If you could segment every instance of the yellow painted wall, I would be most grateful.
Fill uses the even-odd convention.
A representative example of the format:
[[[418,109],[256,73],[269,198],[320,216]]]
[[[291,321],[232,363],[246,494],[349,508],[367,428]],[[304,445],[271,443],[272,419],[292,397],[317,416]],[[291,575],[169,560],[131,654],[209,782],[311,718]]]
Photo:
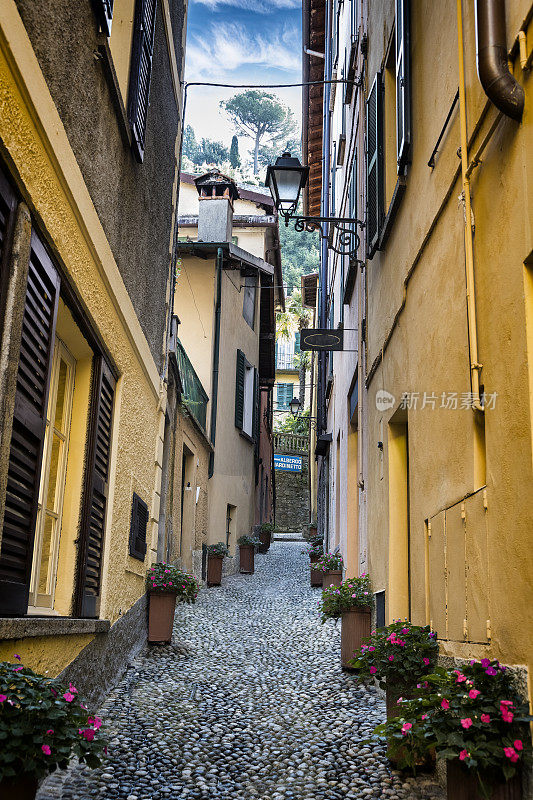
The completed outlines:
[[[152,554],[149,548],[145,565],[127,555],[132,492],[137,491],[148,504],[155,520],[160,476],[157,458],[161,412],[158,408],[159,384],[157,370],[88,192],[14,3],[5,0],[0,21],[0,134],[2,145],[14,165],[34,216],[42,221],[42,231],[78,293],[120,373],[116,391],[108,520],[105,547],[101,616],[115,622],[144,592],[144,571]],[[61,637],[30,640],[17,646],[20,653],[27,655],[26,665],[58,673],[87,643],[91,637]],[[62,542],[61,558],[66,572],[72,566],[72,548],[68,554]],[[75,504],[69,504],[69,537],[74,535]],[[84,437],[78,432],[78,442]],[[60,602],[66,604],[66,595]]]
[[[531,257],[533,243],[529,200],[533,185],[532,155],[531,78],[515,61],[514,74],[526,90],[526,107],[521,125],[504,117],[497,127],[472,178],[477,325],[483,384],[487,393],[497,392],[495,407],[485,411],[486,466],[479,427],[470,408],[461,408],[461,394],[470,392],[465,283],[463,209],[457,201],[462,184],[453,177],[458,166],[459,126],[455,112],[438,152],[433,171],[426,164],[458,85],[456,4],[451,0],[413,2],[411,19],[413,144],[406,191],[385,248],[368,263],[367,278],[368,366],[379,364],[369,387],[367,491],[370,571],[375,591],[390,587],[405,554],[399,560],[390,540],[398,489],[390,479],[397,456],[396,439],[385,434],[404,392],[418,392],[418,406],[407,410],[409,437],[411,616],[414,622],[425,622],[428,613],[438,631],[443,652],[462,657],[495,657],[506,663],[531,664],[533,518],[531,337],[531,281],[524,263]],[[495,118],[496,110],[490,106],[484,120],[480,116],[487,102],[476,72],[473,3],[463,3],[469,137],[479,122],[479,131],[470,149],[471,158]],[[380,66],[393,21],[393,2],[370,5],[369,79]],[[530,6],[529,0],[508,0],[506,7],[509,46]],[[377,411],[376,390],[385,389],[396,397],[395,405],[386,412]],[[441,395],[457,391],[458,409],[441,408]],[[388,616],[400,614],[396,588],[388,596]],[[435,408],[423,402],[424,392],[435,397]],[[400,311],[408,274],[405,306]],[[384,441],[383,455],[376,443]],[[390,334],[396,315],[399,321]]]

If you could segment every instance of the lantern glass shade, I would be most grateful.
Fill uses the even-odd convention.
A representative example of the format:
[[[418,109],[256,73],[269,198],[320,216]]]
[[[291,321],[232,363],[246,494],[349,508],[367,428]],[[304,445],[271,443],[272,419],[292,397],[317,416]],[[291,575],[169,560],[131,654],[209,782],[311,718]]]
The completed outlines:
[[[291,414],[296,417],[298,414],[300,410],[300,402],[298,398],[297,397],[293,397],[289,404],[290,406]]]
[[[291,157],[290,153],[287,152],[277,159],[274,166],[269,166],[267,170],[266,184],[270,190],[277,210],[287,214],[293,213],[297,207],[301,190],[305,187],[308,177],[309,168],[302,166],[298,158]]]

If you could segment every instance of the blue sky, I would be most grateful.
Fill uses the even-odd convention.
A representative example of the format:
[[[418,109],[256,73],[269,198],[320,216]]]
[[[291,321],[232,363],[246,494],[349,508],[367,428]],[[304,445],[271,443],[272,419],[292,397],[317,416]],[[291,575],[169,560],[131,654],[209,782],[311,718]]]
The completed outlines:
[[[301,81],[301,0],[189,0],[185,74],[187,81],[258,84],[263,83],[293,83]],[[218,107],[220,100],[228,98],[239,90],[204,87],[191,87],[188,92],[185,124],[192,124],[198,137],[208,137],[229,144],[234,131],[224,111]],[[301,88],[271,90],[292,109],[299,124],[301,113]],[[251,143],[251,139],[239,138],[241,154]]]

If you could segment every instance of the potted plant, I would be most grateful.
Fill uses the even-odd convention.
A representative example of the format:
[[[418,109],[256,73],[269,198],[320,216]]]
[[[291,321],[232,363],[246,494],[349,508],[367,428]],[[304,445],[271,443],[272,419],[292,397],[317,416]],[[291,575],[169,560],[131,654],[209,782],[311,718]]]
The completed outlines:
[[[447,800],[518,800],[522,797],[520,775],[521,766],[531,758],[531,746],[527,723],[533,719],[527,712],[527,705],[522,702],[510,673],[496,661],[483,659],[464,665],[459,669],[437,667],[420,685],[419,696],[410,701],[401,701],[401,714],[375,729],[375,733],[388,738],[389,746],[400,754],[399,766],[413,769],[425,752],[432,748],[447,761]]]
[[[438,651],[437,635],[427,626],[417,626],[407,621],[398,619],[386,627],[377,629],[361,647],[361,652],[355,656],[350,665],[362,676],[376,679],[382,689],[386,690],[387,720],[399,713],[398,702],[399,697],[409,699],[417,694],[417,687],[433,669],[437,663]]]
[[[310,561],[310,583],[311,587],[322,587],[322,574],[319,570],[315,568],[318,561],[323,554],[323,550],[322,539],[318,539],[311,543],[311,546],[307,549],[303,550],[302,553],[309,555]]]
[[[230,557],[228,548],[223,542],[219,542],[207,546],[207,554],[208,558],[207,569],[207,584],[209,587],[214,586],[220,586],[222,578],[222,566],[224,557]]]
[[[2,662],[0,668],[0,797],[21,800],[34,800],[39,780],[57,769],[65,769],[73,756],[93,769],[100,765],[106,752],[106,744],[101,727],[102,722],[98,717],[90,715],[75,686],[70,684],[68,690],[58,679],[42,676],[21,665]]]
[[[239,546],[239,558],[240,572],[246,574],[254,574],[254,560],[255,548],[261,541],[252,535],[244,535],[239,538],[237,542]]]
[[[344,669],[350,669],[350,663],[355,651],[359,652],[363,641],[370,633],[370,619],[372,600],[372,596],[370,580],[367,574],[363,573],[360,577],[347,579],[341,583],[339,587],[332,586],[322,591],[322,599],[319,606],[323,624],[327,619],[342,619],[341,636],[341,664]]]
[[[146,582],[149,599],[148,642],[171,642],[176,601],[191,603],[195,602],[199,589],[199,584],[194,576],[184,573],[175,566],[167,563],[156,563],[148,569]]]
[[[343,561],[341,553],[323,553],[315,564],[315,569],[318,569],[322,574],[322,585],[324,589],[333,586],[340,587],[342,580]]]
[[[275,526],[271,523],[262,523],[259,534],[260,543],[259,548],[259,552],[264,554],[269,550],[271,542],[272,534]]]

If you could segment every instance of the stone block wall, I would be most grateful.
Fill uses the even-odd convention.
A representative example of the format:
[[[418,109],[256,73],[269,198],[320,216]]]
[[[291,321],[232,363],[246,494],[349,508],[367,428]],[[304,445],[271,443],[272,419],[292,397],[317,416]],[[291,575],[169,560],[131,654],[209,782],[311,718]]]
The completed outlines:
[[[275,474],[276,484],[276,527],[292,531],[300,532],[309,524],[309,497],[308,474],[308,455],[301,454],[302,458],[302,472],[292,472],[277,469]]]

